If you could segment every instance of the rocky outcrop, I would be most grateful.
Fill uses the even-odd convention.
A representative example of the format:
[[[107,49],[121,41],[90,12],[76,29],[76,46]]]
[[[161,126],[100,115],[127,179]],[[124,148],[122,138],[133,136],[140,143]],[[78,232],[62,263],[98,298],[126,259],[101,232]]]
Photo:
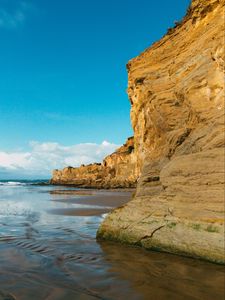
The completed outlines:
[[[142,170],[135,197],[126,205],[117,209],[109,214],[99,229],[97,237],[103,239],[109,239],[142,246],[146,248],[198,257],[217,262],[224,262],[224,170],[225,166],[224,155],[224,15],[224,0],[193,0],[184,19],[172,29],[159,41],[136,58],[132,59],[128,64],[129,81],[128,92],[132,107],[131,112],[131,118],[134,131],[134,154],[137,159],[137,169]]]
[[[112,154],[106,157],[102,163],[97,163],[89,165],[83,165],[79,168],[67,167],[62,170],[53,170],[53,176],[51,180],[51,184],[73,185],[78,187],[101,188],[125,188],[136,187],[136,185],[138,174],[138,170],[136,166],[136,157],[134,153],[134,141],[133,137],[130,137],[123,146],[118,149]]]

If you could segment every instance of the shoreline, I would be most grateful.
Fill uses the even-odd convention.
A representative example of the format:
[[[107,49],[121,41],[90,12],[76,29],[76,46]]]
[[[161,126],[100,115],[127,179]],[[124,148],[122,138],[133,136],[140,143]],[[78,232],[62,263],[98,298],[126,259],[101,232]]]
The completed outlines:
[[[54,184],[51,183],[47,184],[43,184],[43,185],[59,187],[75,188],[81,190],[86,190],[90,189],[90,190],[107,191],[113,191],[117,192],[124,191],[130,192],[128,191],[134,192],[136,191],[136,187],[121,187],[123,186],[117,187],[108,187],[90,186],[80,186],[73,184],[58,184],[60,183]],[[39,185],[38,183],[37,185]]]
[[[83,186],[74,184],[66,183],[52,183],[49,181],[45,182],[35,183],[31,183],[30,185],[35,186],[49,186],[60,187],[75,188],[81,190],[86,190],[91,189],[89,190],[109,191],[113,191],[117,192],[124,191],[129,191],[134,192],[136,191],[136,187],[128,187],[124,186],[112,187],[105,186],[99,187],[100,186],[87,185]]]
[[[53,191],[50,191],[51,201],[53,202],[66,204],[72,206],[69,208],[58,208],[47,211],[52,214],[68,216],[96,216],[110,213],[112,211],[115,209],[123,206],[132,199],[132,192],[128,191],[118,191],[100,190],[91,190],[92,194],[88,193],[84,193],[84,191],[78,190],[57,190]]]
[[[136,187],[126,187],[121,186],[115,187],[103,186],[85,185],[80,185],[65,183],[59,184],[61,183],[54,184],[56,183],[50,183],[45,185],[56,186],[58,186],[71,187],[79,189],[85,189],[102,190],[111,190],[115,191],[122,190],[131,190],[135,191],[136,189]]]

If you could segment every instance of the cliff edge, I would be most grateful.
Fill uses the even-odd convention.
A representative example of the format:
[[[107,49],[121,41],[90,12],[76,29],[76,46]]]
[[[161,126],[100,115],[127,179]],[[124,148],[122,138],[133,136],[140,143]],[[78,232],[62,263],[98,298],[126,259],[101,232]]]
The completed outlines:
[[[77,168],[67,167],[62,170],[53,170],[53,176],[50,182],[51,184],[62,185],[72,185],[77,187],[94,188],[135,188],[138,176],[138,170],[136,166],[136,157],[134,153],[134,138],[130,136],[127,140],[125,144],[118,149],[112,154],[108,156],[104,159],[102,163],[96,163],[88,165],[83,165]]]
[[[126,205],[117,209],[110,213],[101,225],[96,236],[101,239],[108,239],[141,246],[147,248],[201,258],[220,263],[224,263],[224,172],[225,165],[224,156],[224,22],[224,0],[193,0],[184,19],[172,29],[158,42],[153,45],[139,56],[131,60],[127,66],[129,77],[128,92],[132,107],[131,112],[131,119],[134,132],[134,154],[137,164],[136,168],[141,170],[141,175],[139,180],[135,197]]]

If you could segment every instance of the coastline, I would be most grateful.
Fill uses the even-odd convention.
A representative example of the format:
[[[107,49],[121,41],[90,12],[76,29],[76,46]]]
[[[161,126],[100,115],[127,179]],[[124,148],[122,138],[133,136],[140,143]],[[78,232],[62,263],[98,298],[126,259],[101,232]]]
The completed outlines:
[[[128,191],[134,192],[136,191],[136,187],[126,187],[122,186],[114,187],[106,187],[92,186],[86,185],[88,186],[80,186],[75,184],[63,183],[48,183],[47,185],[51,186],[60,187],[75,188],[79,190],[88,190],[111,191],[116,192],[125,191],[130,192]]]
[[[128,62],[127,66],[128,76],[128,94],[131,104],[131,121],[134,132],[134,137],[129,138],[124,145],[108,156],[100,163],[75,168],[71,167],[54,171],[51,183],[80,188],[108,189],[136,187],[135,194],[131,201],[109,213],[100,226],[97,233],[97,239],[108,240],[135,245],[148,249],[194,257],[218,263],[225,263],[224,248],[224,188],[225,184],[224,103],[224,34],[223,10],[225,5],[225,0],[205,0],[200,3],[198,0],[192,0],[186,16],[174,29],[169,31],[162,39]],[[203,54],[199,55],[199,48]]]
[[[52,198],[52,201],[55,202],[70,205],[83,205],[87,208],[69,208],[53,209],[49,211],[49,213],[58,215],[73,216],[94,216],[106,214],[110,213],[115,208],[121,207],[127,203],[132,197],[132,191],[126,191],[122,190],[118,191],[112,190],[97,190],[91,189],[93,190],[89,190],[89,194],[84,194],[84,190],[79,190],[75,191],[73,190],[71,191],[77,193],[68,193],[68,191],[54,191],[54,193],[50,193],[51,196],[56,198]]]

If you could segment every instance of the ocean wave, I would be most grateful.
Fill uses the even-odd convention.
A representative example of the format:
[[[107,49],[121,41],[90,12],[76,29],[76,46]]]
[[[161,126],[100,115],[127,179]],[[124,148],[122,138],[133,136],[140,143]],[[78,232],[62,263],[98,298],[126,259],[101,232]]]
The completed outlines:
[[[28,184],[21,182],[8,181],[6,182],[0,182],[0,186],[23,186]]]

